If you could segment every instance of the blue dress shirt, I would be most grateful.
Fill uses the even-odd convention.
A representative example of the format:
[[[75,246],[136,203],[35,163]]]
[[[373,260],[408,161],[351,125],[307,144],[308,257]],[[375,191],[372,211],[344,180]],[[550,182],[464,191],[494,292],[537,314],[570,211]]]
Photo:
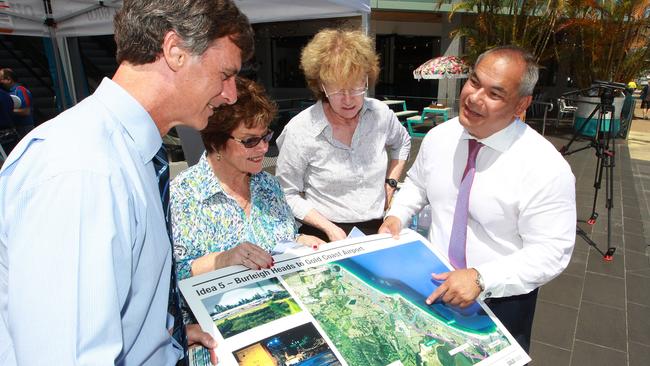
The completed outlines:
[[[109,79],[104,79],[95,93],[76,106],[34,130],[16,146],[0,173],[0,365],[173,365],[179,357],[172,345],[168,330],[167,307],[170,275],[171,253],[152,159],[162,143],[158,129],[145,109],[124,90]]]

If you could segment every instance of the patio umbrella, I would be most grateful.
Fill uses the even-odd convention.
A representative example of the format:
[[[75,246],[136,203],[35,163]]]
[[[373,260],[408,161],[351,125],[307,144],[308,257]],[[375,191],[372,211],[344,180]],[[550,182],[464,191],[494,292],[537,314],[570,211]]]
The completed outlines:
[[[448,84],[448,79],[455,79],[468,78],[470,67],[464,60],[457,56],[441,56],[429,60],[421,65],[413,71],[414,78],[418,80],[423,79],[446,79],[445,100],[447,100]]]

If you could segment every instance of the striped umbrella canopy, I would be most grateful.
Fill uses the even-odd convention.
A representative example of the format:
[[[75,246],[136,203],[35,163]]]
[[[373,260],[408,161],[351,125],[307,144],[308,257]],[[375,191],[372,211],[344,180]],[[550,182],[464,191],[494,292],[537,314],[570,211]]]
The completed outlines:
[[[470,67],[464,60],[457,56],[441,56],[429,60],[414,70],[413,73],[414,78],[418,80],[423,79],[449,79],[468,78]]]

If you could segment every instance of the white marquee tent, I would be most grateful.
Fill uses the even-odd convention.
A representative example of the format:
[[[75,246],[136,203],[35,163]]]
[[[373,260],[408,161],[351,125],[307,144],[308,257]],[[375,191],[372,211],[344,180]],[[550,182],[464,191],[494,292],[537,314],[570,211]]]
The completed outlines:
[[[54,33],[58,37],[112,34],[112,20],[115,13],[121,6],[123,0],[26,0],[14,1],[0,0],[0,33],[36,36],[50,36]],[[259,23],[294,20],[352,16],[370,12],[370,0],[234,0],[237,5],[249,18],[252,23]]]
[[[116,11],[121,7],[122,0],[14,0],[0,0],[0,33],[6,34],[51,37],[55,45],[55,55],[58,70],[63,70],[63,74],[69,82],[71,73],[66,44],[65,37],[113,34],[112,20]],[[370,12],[370,0],[234,0],[237,5],[249,18],[251,22],[255,23],[365,15]],[[71,82],[66,83],[76,100]],[[60,76],[59,85],[63,84]]]

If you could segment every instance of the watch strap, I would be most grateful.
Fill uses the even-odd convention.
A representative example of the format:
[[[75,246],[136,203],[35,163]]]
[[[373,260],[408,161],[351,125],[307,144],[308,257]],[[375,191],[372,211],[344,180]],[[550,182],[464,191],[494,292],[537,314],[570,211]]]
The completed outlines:
[[[476,284],[479,288],[481,293],[485,291],[485,284],[483,279],[482,276],[478,270],[474,269],[476,271],[477,275],[475,281]]]

